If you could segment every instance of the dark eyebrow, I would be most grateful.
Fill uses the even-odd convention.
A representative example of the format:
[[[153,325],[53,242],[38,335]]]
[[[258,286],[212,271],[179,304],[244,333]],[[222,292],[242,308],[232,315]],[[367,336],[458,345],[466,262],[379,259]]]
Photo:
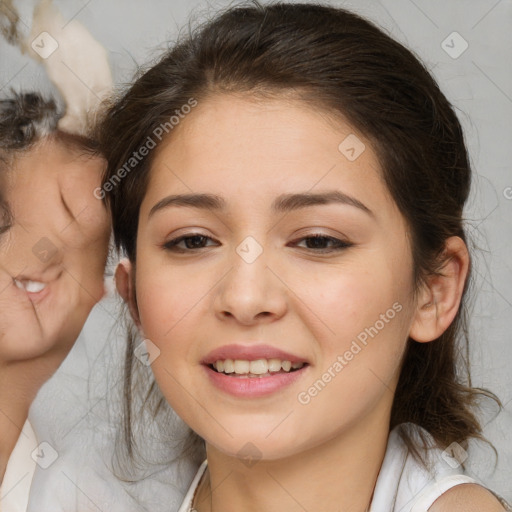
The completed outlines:
[[[226,205],[225,200],[219,196],[212,194],[182,194],[178,195],[173,195],[165,197],[153,206],[148,214],[148,218],[158,211],[173,206],[183,206],[203,209],[218,210],[225,209]]]
[[[272,205],[272,209],[276,212],[286,212],[312,206],[330,204],[335,203],[349,205],[358,208],[373,217],[373,212],[359,200],[340,191],[335,190],[321,193],[304,193],[284,194],[275,199]],[[226,202],[222,197],[212,194],[188,194],[172,195],[164,198],[154,205],[150,210],[148,218],[158,211],[171,206],[180,206],[214,210],[218,211],[226,209]]]
[[[321,193],[307,193],[287,194],[279,196],[272,205],[272,209],[278,212],[286,212],[310,206],[322,205],[335,203],[353,206],[363,211],[372,216],[374,216],[373,212],[359,200],[340,191],[334,190]]]

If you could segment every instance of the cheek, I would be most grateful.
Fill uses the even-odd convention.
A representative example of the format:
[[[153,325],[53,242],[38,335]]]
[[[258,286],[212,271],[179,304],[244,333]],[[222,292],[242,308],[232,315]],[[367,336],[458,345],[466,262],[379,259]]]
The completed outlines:
[[[312,431],[318,428],[317,418],[330,418],[332,424],[324,433],[325,437],[333,434],[339,426],[358,418],[373,410],[381,400],[388,402],[392,399],[393,390],[406,344],[411,312],[409,305],[409,287],[397,286],[389,273],[376,263],[370,272],[361,267],[357,272],[352,266],[352,272],[340,272],[336,279],[316,279],[317,286],[309,288],[308,295],[308,306],[321,317],[323,323],[314,334],[318,344],[318,360],[312,374],[301,390],[297,398],[302,407],[301,428]]]
[[[137,302],[142,328],[145,336],[150,339],[158,346],[162,345],[162,349],[170,349],[177,344],[172,342],[186,326],[190,334],[190,321],[197,313],[202,298],[208,291],[205,275],[186,273],[179,267],[172,268],[168,265],[164,266],[146,262],[143,256],[139,260],[141,264],[137,264],[136,279]]]
[[[202,298],[207,290],[203,291],[205,278],[200,280],[178,268],[174,269],[164,268],[155,262],[151,265],[138,255],[138,262],[136,272],[136,285],[137,303],[143,337],[158,347],[159,353],[151,365],[152,370],[159,387],[167,401],[182,419],[190,421],[189,415],[191,410],[190,392],[183,392],[194,388],[191,382],[191,365],[195,365],[193,335],[199,324],[198,314]]]
[[[41,261],[37,256],[37,248],[47,249],[53,253],[59,248],[55,246],[57,242],[54,236],[54,229],[48,228],[46,222],[36,226],[32,225],[30,231],[21,227],[25,219],[21,220],[17,219],[18,223],[14,225],[9,232],[4,235],[0,247],[0,264],[4,270],[14,277],[21,273],[26,273],[34,269],[42,268]]]
[[[326,272],[307,277],[301,282],[300,287],[305,292],[301,295],[313,313],[323,320],[324,326],[334,339],[345,338],[355,336],[359,332],[379,321],[381,315],[390,310],[389,316],[393,316],[397,312],[391,308],[396,301],[403,305],[409,293],[409,288],[393,282],[392,271],[376,262],[362,267],[351,266],[349,270],[341,268],[336,272],[331,269]]]
[[[387,258],[385,254],[370,253],[357,261],[353,261],[337,272],[330,270],[315,276],[315,285],[303,283],[307,298],[307,305],[322,321],[314,335],[319,343],[318,366],[315,370],[316,378],[328,383],[329,390],[318,400],[308,393],[308,389],[304,389],[304,400],[316,401],[315,407],[321,408],[332,400],[340,404],[340,411],[346,411],[370,405],[391,387],[398,373],[401,359],[406,343],[413,310],[411,306],[412,282],[403,278],[397,279],[403,269],[409,264],[407,258]]]

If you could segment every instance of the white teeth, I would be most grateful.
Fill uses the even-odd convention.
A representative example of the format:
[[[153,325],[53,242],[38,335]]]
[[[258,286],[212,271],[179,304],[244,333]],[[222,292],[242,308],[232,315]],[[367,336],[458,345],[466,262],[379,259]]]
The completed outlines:
[[[300,362],[292,363],[287,360],[281,361],[283,360],[275,359],[260,359],[251,361],[247,360],[233,360],[229,359],[223,360],[217,360],[212,366],[220,373],[230,374],[235,373],[238,375],[261,375],[279,372],[282,370],[289,373],[291,369],[297,370],[303,367],[304,363]]]
[[[37,293],[43,290],[46,286],[46,284],[44,283],[33,281],[27,281],[25,285],[27,292],[33,293]]]
[[[224,373],[234,373],[234,365],[233,360],[227,359],[225,360],[224,361]]]
[[[268,362],[268,370],[271,372],[277,372],[281,370],[281,360],[277,359],[270,359]]]
[[[267,360],[263,359],[258,359],[260,360],[251,361],[249,371],[250,369],[250,373],[254,374],[258,374],[258,375],[267,373],[268,371],[268,365]]]
[[[23,289],[30,293],[37,293],[43,290],[47,285],[48,284],[40,282],[34,281],[25,280],[23,281],[19,281],[15,279],[15,283],[18,288]]]
[[[250,362],[246,360],[235,360],[234,363],[234,369],[236,374],[244,374],[249,373],[250,366]]]

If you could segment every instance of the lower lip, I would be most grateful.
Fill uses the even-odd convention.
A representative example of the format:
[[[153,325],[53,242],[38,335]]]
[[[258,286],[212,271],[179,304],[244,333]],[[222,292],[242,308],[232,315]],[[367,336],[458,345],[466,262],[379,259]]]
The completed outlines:
[[[36,293],[27,291],[26,293],[32,303],[37,303],[45,299],[48,295],[50,291],[49,289],[50,287],[50,283],[48,283],[45,287],[44,289],[39,292]]]
[[[261,377],[236,377],[217,372],[206,365],[203,365],[211,382],[219,389],[233,396],[244,398],[256,398],[270,395],[289,386],[302,377],[308,366],[306,365],[300,369],[289,373],[276,373],[269,376]]]

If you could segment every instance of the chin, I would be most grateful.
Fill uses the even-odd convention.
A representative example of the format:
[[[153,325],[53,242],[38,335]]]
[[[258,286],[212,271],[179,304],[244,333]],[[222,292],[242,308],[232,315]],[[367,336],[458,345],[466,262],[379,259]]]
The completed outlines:
[[[265,434],[260,431],[254,433],[249,427],[245,429],[238,434],[232,429],[228,429],[232,437],[224,431],[217,437],[213,438],[211,429],[204,438],[208,447],[212,447],[216,451],[220,452],[224,455],[238,459],[249,467],[258,461],[274,461],[283,459],[294,456],[301,452],[310,448],[306,439],[302,440],[298,440],[291,433],[284,431],[268,435],[275,427],[279,422],[275,422],[272,428],[265,428]]]

